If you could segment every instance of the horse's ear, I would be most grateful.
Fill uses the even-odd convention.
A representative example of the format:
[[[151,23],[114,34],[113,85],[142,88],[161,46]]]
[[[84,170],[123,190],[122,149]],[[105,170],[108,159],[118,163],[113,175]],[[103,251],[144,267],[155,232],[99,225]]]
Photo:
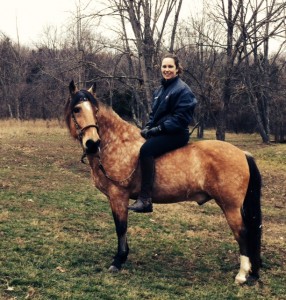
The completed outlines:
[[[77,88],[74,82],[74,80],[72,80],[69,85],[69,88],[70,94],[75,94],[75,93],[77,90]]]
[[[88,91],[92,94],[95,95],[96,93],[96,83],[95,81]]]

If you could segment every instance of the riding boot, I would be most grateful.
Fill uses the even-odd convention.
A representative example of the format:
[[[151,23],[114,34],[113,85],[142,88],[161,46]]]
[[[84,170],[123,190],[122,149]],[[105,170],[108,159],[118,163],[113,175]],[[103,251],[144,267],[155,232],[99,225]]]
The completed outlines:
[[[141,190],[139,194],[138,198],[132,205],[127,208],[130,210],[140,213],[146,213],[151,212],[153,211],[152,202],[152,197],[151,199],[154,180],[155,172],[155,162],[154,157],[142,157],[144,158],[140,158],[141,174]]]

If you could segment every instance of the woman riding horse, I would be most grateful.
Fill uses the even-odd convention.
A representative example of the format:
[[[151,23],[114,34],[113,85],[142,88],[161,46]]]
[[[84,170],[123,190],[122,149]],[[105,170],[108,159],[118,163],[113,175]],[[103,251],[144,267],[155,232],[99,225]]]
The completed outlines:
[[[138,197],[135,203],[128,207],[128,209],[139,213],[152,212],[152,192],[155,173],[155,158],[156,158],[170,151],[186,145],[189,140],[189,132],[188,127],[192,119],[194,109],[196,105],[197,101],[192,91],[188,85],[180,79],[179,75],[183,72],[177,56],[169,54],[163,58],[161,66],[162,78],[161,82],[162,84],[160,88],[156,90],[153,96],[152,110],[150,114],[149,119],[145,127],[141,132],[142,137],[147,140],[141,147],[139,156],[141,171],[141,189]]]
[[[239,246],[240,258],[240,268],[234,282],[241,284],[245,283],[249,276],[259,278],[262,223],[260,198],[261,194],[261,178],[259,170],[252,156],[229,143],[213,140],[205,140],[192,143],[156,158],[156,176],[152,193],[152,202],[164,204],[185,201],[194,201],[201,205],[213,199],[222,210]],[[65,107],[65,116],[67,125],[72,136],[79,141],[83,149],[83,157],[87,156],[91,170],[92,178],[96,187],[107,196],[111,208],[116,230],[118,245],[117,252],[110,266],[109,271],[118,271],[127,260],[129,249],[127,239],[128,209],[129,199],[138,199],[140,188],[141,170],[138,166],[138,156],[144,140],[140,135],[138,128],[119,117],[111,108],[107,107],[96,98],[96,84],[94,83],[89,90],[78,90],[75,84],[72,80],[69,86],[70,96]],[[166,133],[170,123],[161,121],[158,125],[164,124]]]

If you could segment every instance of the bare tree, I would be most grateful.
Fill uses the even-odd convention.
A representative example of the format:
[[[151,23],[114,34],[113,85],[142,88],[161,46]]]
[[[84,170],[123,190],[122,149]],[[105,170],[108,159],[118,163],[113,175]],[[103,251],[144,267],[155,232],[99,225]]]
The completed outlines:
[[[209,10],[208,5],[204,5],[200,15],[198,16],[191,15],[188,20],[180,24],[177,39],[176,50],[183,63],[184,71],[183,77],[190,85],[194,91],[199,101],[196,110],[196,117],[199,122],[197,137],[203,139],[205,122],[210,119],[216,122],[218,113],[221,105],[221,85],[220,74],[222,74],[222,66],[224,66],[224,55],[220,54],[220,49],[217,45],[216,41],[220,40],[221,32],[217,30],[215,22],[208,16]]]
[[[239,16],[239,13],[243,5],[243,0],[239,0],[235,1],[231,0],[228,0],[226,6],[224,0],[221,0],[221,5],[219,6],[220,12],[226,25],[226,62],[224,66],[224,77],[222,91],[222,98],[221,107],[219,111],[217,119],[217,123],[216,138],[219,140],[225,140],[226,122],[228,108],[231,96],[232,84],[232,75],[234,68],[235,64],[235,60],[237,53],[234,48],[234,44],[235,40],[234,31],[237,20]]]
[[[101,8],[93,12],[92,17],[103,18],[113,18],[113,30],[116,31],[117,41],[121,38],[121,43],[117,43],[109,46],[112,51],[116,50],[121,57],[129,64],[129,69],[132,78],[138,78],[139,86],[140,91],[144,90],[145,95],[140,97],[141,92],[135,91],[134,96],[135,101],[139,101],[139,97],[142,99],[139,104],[143,112],[141,116],[144,119],[150,109],[150,103],[152,96],[152,92],[157,81],[157,76],[156,67],[160,61],[162,49],[166,49],[173,50],[174,41],[176,36],[176,29],[183,0],[156,0],[152,1],[148,0],[110,0],[103,3]],[[169,36],[169,40],[166,39],[168,26],[172,27],[172,32]],[[114,26],[116,19],[119,20],[120,27]],[[170,22],[170,16],[174,15],[173,22]],[[165,45],[163,42],[164,37]]]
[[[27,61],[27,56],[28,50],[25,48],[15,44],[6,36],[3,33],[3,39],[0,43],[0,91],[1,97],[4,101],[1,101],[1,109],[2,113],[0,115],[8,112],[10,117],[20,119],[22,116],[21,108],[21,104],[22,100],[21,95],[25,82],[24,77],[25,73],[25,69]]]
[[[61,117],[61,108],[66,96],[66,84],[72,78],[77,79],[80,85],[100,79],[99,97],[140,125],[144,123],[150,104],[152,90],[158,84],[159,66],[163,51],[174,51],[181,59],[185,70],[183,77],[190,84],[199,100],[195,115],[201,123],[199,137],[203,136],[204,123],[208,126],[216,125],[218,139],[225,139],[225,130],[231,128],[238,130],[235,122],[248,126],[260,133],[264,142],[268,142],[270,133],[275,133],[275,141],[283,140],[285,133],[285,114],[282,109],[285,105],[285,58],[282,53],[286,46],[285,31],[285,3],[277,0],[217,0],[216,10],[210,4],[210,0],[204,0],[205,5],[201,18],[192,16],[190,22],[178,21],[183,0],[161,0],[153,1],[109,0],[100,5],[92,0],[78,2],[78,6],[63,36],[57,28],[45,27],[42,39],[33,50],[13,44],[8,37],[0,36],[0,97],[1,117],[36,118]],[[271,51],[271,42],[274,37],[280,39],[279,47]],[[105,29],[112,30],[112,35],[105,35]],[[243,116],[247,116],[251,123],[243,121]]]
[[[241,10],[240,25],[244,34],[242,36],[242,42],[243,50],[241,54],[244,59],[244,70],[245,70],[243,78],[249,101],[249,104],[254,113],[257,123],[259,132],[262,138],[263,142],[268,143],[270,131],[269,110],[270,103],[273,98],[270,86],[272,68],[270,64],[275,63],[275,59],[271,61],[269,50],[269,44],[271,37],[278,36],[284,32],[286,28],[282,28],[285,22],[285,15],[286,3],[280,3],[275,0],[258,1],[253,6],[251,2],[248,2],[248,6]],[[247,21],[247,7],[252,12],[253,18]]]
[[[222,28],[226,28],[226,54],[227,58],[225,66],[225,74],[222,92],[222,103],[217,125],[217,139],[225,140],[226,121],[230,100],[235,90],[233,87],[236,79],[236,73],[241,63],[245,63],[250,66],[252,56],[255,63],[259,63],[259,53],[263,48],[264,66],[263,75],[260,79],[263,85],[267,86],[269,67],[269,40],[272,38],[281,34],[282,27],[285,23],[285,9],[286,5],[285,1],[267,0],[268,1],[260,0],[221,0],[217,5],[217,14],[215,17],[217,21],[224,20],[221,24]],[[262,114],[258,114],[258,103],[261,103],[261,97],[258,102],[252,101],[251,103],[256,116],[260,133],[264,142],[269,140],[268,133],[269,135],[268,106],[269,96],[264,88],[263,99],[264,110]],[[253,92],[249,99],[253,99]]]

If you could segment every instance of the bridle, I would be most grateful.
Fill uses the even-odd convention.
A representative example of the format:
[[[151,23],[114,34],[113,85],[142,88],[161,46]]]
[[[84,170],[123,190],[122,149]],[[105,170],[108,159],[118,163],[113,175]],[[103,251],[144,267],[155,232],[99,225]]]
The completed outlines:
[[[138,161],[136,166],[129,175],[125,178],[121,180],[119,180],[115,179],[108,175],[102,163],[100,155],[101,150],[99,146],[98,148],[98,152],[96,156],[97,161],[98,159],[99,168],[102,172],[106,178],[115,183],[120,184],[121,184],[128,180],[132,177],[136,170],[138,165]],[[86,130],[93,127],[97,129],[98,136],[99,134],[99,126],[96,124],[91,124],[81,128],[77,121],[73,111],[72,111],[71,115],[73,122],[74,122],[77,133],[77,137],[81,144],[82,144],[83,135]],[[83,150],[83,153],[80,161],[84,164],[86,164],[87,163],[83,160],[87,157],[87,153],[86,150]],[[83,97],[77,102],[80,103],[86,101],[90,101],[87,97]],[[97,114],[100,108],[96,107],[95,117],[97,121]]]
[[[82,139],[85,131],[88,129],[93,127],[97,129],[97,133],[99,130],[99,128],[97,124],[91,124],[86,126],[82,128],[80,126],[77,121],[73,111],[72,110],[71,116],[75,125],[75,126],[77,133],[77,137],[80,142],[81,143],[82,143]],[[90,100],[87,98],[81,98],[79,102],[78,103],[84,102]],[[96,115],[99,109],[97,107],[96,110]]]
[[[83,136],[86,130],[90,128],[96,128],[98,134],[99,136],[99,128],[97,124],[90,124],[82,128],[81,127],[78,123],[75,116],[74,112],[72,109],[71,117],[74,123],[77,133],[77,138],[82,145],[82,142]],[[87,155],[86,151],[84,148],[82,156],[80,161],[84,164],[86,164],[84,160]],[[81,97],[78,102],[79,103],[87,101],[89,101],[90,100],[86,97]],[[95,118],[99,110],[98,107],[96,107]]]

